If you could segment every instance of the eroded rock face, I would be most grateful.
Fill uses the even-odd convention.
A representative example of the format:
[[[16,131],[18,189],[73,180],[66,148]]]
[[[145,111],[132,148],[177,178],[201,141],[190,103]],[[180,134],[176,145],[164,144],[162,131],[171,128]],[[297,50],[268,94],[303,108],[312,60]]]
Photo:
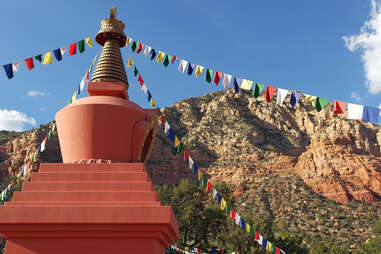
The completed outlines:
[[[267,103],[263,97],[256,99],[247,94],[236,94],[232,91],[216,92],[196,98],[189,98],[162,110],[175,133],[181,139],[190,155],[203,171],[208,173],[213,181],[223,180],[236,185],[238,194],[249,188],[253,183],[261,181],[264,177],[276,175],[283,176],[299,175],[313,191],[332,200],[342,203],[347,203],[352,199],[372,203],[380,201],[381,193],[381,162],[380,158],[381,132],[379,126],[359,121],[346,120],[344,116],[334,116],[331,104],[318,113],[311,104],[302,100],[294,109],[290,106],[287,97],[282,107],[277,105],[275,95],[272,103]],[[176,155],[174,144],[170,142],[161,125],[147,166],[155,184],[177,183],[180,179],[193,177],[187,163],[183,161],[183,154]],[[50,128],[46,125],[20,135],[0,148],[0,175],[7,175],[9,166],[14,171],[21,166],[27,156],[36,149]],[[61,158],[57,137],[55,136],[50,140],[47,150],[41,156],[42,162],[60,162]]]

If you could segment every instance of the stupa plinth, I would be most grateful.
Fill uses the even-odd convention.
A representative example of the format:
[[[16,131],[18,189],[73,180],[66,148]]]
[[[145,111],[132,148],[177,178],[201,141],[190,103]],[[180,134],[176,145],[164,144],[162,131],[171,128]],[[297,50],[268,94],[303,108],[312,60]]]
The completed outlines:
[[[101,23],[101,29],[95,40],[104,47],[88,86],[90,97],[80,99],[60,110],[56,115],[56,121],[63,163],[40,163],[40,172],[32,172],[31,182],[24,182],[21,192],[15,192],[12,202],[7,202],[0,209],[0,236],[7,239],[5,254],[26,254],[39,253],[43,254],[124,253],[142,253],[163,254],[166,248],[178,238],[178,226],[171,207],[161,205],[144,165],[150,154],[157,129],[159,110],[144,109],[129,100],[128,91],[128,82],[119,48],[125,46],[124,24],[116,18],[116,9],[111,7],[109,19],[104,19]]]

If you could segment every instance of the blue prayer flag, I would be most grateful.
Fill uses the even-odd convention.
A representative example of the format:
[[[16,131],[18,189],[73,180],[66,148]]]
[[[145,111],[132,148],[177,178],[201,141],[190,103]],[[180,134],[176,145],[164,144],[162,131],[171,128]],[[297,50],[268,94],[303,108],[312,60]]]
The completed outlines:
[[[198,166],[194,161],[193,166],[193,172],[191,173],[196,174],[198,170]]]
[[[62,60],[62,56],[60,48],[53,50],[53,53],[55,57],[58,61],[61,61]]]
[[[220,204],[222,199],[222,196],[219,194],[217,194],[217,198],[218,204]]]
[[[174,132],[171,128],[169,130],[168,137],[172,142],[174,140],[174,136],[175,136]]]
[[[267,241],[264,237],[262,240],[262,247],[265,248],[267,247]]]
[[[366,122],[370,122],[376,124],[378,123],[380,112],[380,110],[381,109],[372,107],[364,106],[363,113],[363,118],[362,120]]]
[[[13,78],[13,69],[12,64],[5,64],[7,65],[3,65],[3,67],[5,71],[8,78],[9,79]]]
[[[300,93],[296,91],[292,91],[290,99],[290,104],[294,107],[295,107],[299,100],[301,96],[301,94]]]
[[[151,56],[151,60],[153,60],[156,56],[156,52],[153,48],[150,52]]]
[[[240,218],[240,227],[244,229],[246,229],[246,224],[244,219],[242,218]]]
[[[234,80],[233,84],[234,82],[234,87],[235,93],[238,93],[239,89],[239,85],[242,81],[242,79],[240,78],[235,77]]]
[[[147,98],[149,102],[151,100],[152,96],[149,90],[148,91],[148,98]]]
[[[213,247],[211,251],[211,254],[215,254],[216,252],[216,248]]]
[[[193,71],[195,67],[195,64],[193,64],[189,63],[188,68],[188,72],[187,70],[188,75],[192,75]]]

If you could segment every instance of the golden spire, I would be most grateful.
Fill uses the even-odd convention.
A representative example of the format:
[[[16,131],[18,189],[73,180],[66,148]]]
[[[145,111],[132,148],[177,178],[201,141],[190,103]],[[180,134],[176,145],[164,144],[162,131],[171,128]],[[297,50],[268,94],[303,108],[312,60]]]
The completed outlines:
[[[97,63],[92,76],[91,81],[94,82],[102,81],[115,82],[124,82],[128,88],[129,86],[121,54],[120,48],[125,46],[126,40],[126,36],[123,31],[125,26],[123,22],[116,19],[116,8],[111,6],[110,11],[110,18],[101,20],[101,28],[97,35],[95,39],[97,43],[103,46],[102,52]]]

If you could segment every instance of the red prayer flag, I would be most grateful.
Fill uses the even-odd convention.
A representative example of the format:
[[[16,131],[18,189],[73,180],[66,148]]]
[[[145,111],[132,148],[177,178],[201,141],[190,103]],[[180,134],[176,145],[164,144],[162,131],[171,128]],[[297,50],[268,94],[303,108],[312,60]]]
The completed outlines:
[[[209,193],[212,188],[212,185],[209,180],[207,183],[206,193]]]
[[[225,253],[224,250],[225,249],[220,249],[220,253]]]
[[[235,210],[231,209],[230,214],[230,218],[234,220],[236,215],[236,214]]]
[[[255,234],[254,239],[256,240],[260,240],[260,236],[259,236],[258,232],[255,231]]]
[[[266,95],[265,97],[268,102],[270,102],[273,96],[277,89],[276,87],[271,86],[267,86],[266,89]]]
[[[89,73],[88,70],[85,74],[84,79],[87,84],[89,80]]]
[[[173,56],[171,61],[172,63],[173,64],[175,63],[173,62],[179,59],[175,56]]]
[[[280,250],[277,246],[276,249],[276,254],[280,254]]]
[[[184,151],[184,161],[189,158],[189,155],[187,151],[185,149]]]
[[[346,108],[347,104],[346,102],[336,101],[334,101],[334,113],[337,114],[344,114],[346,112]]]
[[[139,75],[138,80],[141,86],[145,83],[144,82],[140,74]]]
[[[31,57],[26,59],[25,58],[25,62],[27,66],[28,70],[30,70],[34,68],[33,58]]]
[[[143,50],[144,46],[144,44],[140,43],[139,43],[136,53],[138,54]]]
[[[165,118],[163,114],[161,114],[161,124],[165,123]]]
[[[69,55],[73,55],[76,54],[77,47],[77,43],[72,43],[70,46],[69,51]]]
[[[222,72],[215,71],[214,82],[217,86],[220,80],[221,80]]]

